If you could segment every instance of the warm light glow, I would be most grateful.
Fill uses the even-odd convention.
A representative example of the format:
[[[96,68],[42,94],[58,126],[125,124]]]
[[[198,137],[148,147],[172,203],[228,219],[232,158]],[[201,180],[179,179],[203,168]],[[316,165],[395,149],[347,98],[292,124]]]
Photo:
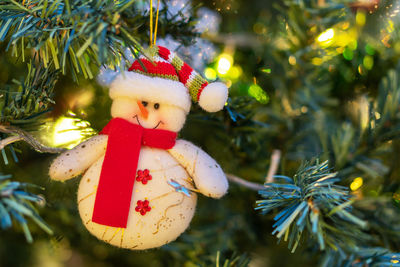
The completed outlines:
[[[366,13],[365,15],[364,11],[358,11],[356,15],[356,21],[357,25],[362,26],[364,26],[366,22]]]
[[[325,45],[330,45],[328,44],[332,43],[334,35],[335,34],[334,29],[331,28],[321,33],[317,38],[317,40],[320,44]]]
[[[233,59],[231,55],[227,54],[221,54],[219,57],[217,65],[217,72],[222,75],[223,75],[227,74],[230,69],[231,68],[233,63]]]
[[[205,77],[209,80],[215,80],[217,78],[217,74],[215,70],[213,68],[209,68],[209,67],[205,69],[204,73]]]
[[[316,57],[312,59],[312,64],[317,65],[321,65],[323,63],[323,59],[321,58]]]
[[[87,122],[76,118],[70,117],[63,117],[65,116],[59,118],[55,124],[54,128],[53,137],[53,146],[61,146],[67,148],[71,148],[75,146],[84,140],[89,135],[95,131],[89,127],[91,125]]]
[[[295,57],[292,55],[290,56],[289,56],[288,60],[290,65],[296,65],[297,62]]]
[[[350,189],[353,191],[355,191],[360,188],[363,184],[363,178],[359,177],[358,177],[354,179],[350,186]]]
[[[234,66],[230,69],[229,73],[228,73],[230,78],[234,79],[238,79],[242,73],[242,70],[240,66]]]

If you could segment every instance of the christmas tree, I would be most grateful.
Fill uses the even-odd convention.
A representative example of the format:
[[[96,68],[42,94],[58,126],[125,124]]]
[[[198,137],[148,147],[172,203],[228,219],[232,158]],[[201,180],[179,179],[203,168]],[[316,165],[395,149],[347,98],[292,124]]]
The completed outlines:
[[[194,0],[153,1],[115,0],[5,0],[0,2],[1,132],[0,213],[0,266],[400,266],[400,180],[397,156],[400,152],[400,65],[399,2],[380,0],[251,1],[235,0],[200,1]],[[190,141],[203,149],[219,163],[229,181],[229,192],[222,199],[214,199],[198,195],[196,211],[188,229],[174,241],[155,249],[140,251],[118,248],[102,242],[88,232],[80,218],[77,203],[78,177],[61,183],[49,179],[49,167],[58,154],[69,150],[99,133],[111,118],[110,84],[136,61],[138,70],[150,56],[147,48],[155,43],[176,53],[210,82],[223,82],[229,89],[229,97],[222,111],[210,114],[194,103],[178,138]],[[201,188],[189,188],[175,182],[170,184],[177,193],[190,195]],[[139,179],[144,185],[152,177],[143,171]],[[143,203],[139,210],[143,213],[150,212]]]

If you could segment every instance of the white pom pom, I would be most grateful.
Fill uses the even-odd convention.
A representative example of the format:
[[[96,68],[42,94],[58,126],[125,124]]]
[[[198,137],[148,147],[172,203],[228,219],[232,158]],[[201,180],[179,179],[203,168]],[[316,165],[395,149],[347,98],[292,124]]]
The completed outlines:
[[[199,101],[199,105],[206,111],[211,112],[216,112],[222,110],[227,100],[228,94],[228,89],[225,84],[224,84],[220,82],[216,82],[208,84],[203,90],[202,90]]]

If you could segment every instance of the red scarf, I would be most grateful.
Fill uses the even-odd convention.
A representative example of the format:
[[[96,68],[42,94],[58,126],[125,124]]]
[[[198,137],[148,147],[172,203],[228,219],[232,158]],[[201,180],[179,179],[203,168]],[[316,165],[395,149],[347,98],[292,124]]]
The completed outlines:
[[[130,207],[133,189],[141,145],[162,149],[169,149],[174,146],[177,133],[165,130],[151,129],[146,129],[139,125],[131,123],[121,118],[113,118],[100,133],[108,135],[107,147],[98,185],[94,207],[92,221],[96,223],[113,227],[126,228]]]

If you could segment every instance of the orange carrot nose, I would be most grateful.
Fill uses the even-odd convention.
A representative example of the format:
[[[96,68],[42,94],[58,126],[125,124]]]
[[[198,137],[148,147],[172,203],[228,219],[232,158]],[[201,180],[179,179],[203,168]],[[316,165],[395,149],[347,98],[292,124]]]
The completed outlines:
[[[142,118],[143,116],[146,120],[148,117],[148,111],[145,106],[144,106],[140,100],[138,100],[137,103],[141,112]]]

